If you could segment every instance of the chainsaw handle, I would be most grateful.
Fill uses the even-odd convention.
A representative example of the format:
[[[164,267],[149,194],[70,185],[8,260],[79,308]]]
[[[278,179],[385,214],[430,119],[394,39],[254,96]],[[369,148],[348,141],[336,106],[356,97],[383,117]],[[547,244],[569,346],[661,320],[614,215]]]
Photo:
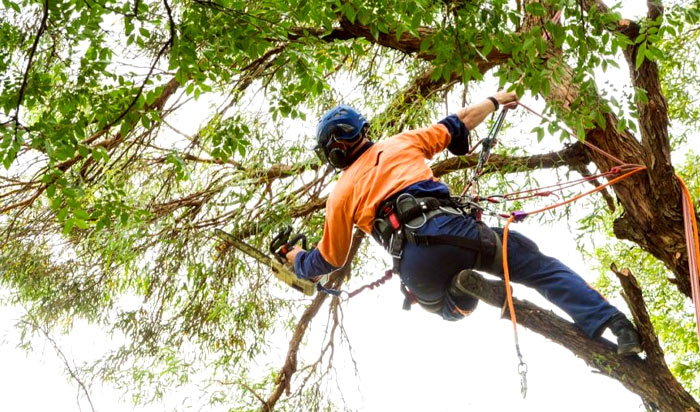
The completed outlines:
[[[287,248],[291,250],[295,244],[299,242],[300,240],[302,243],[302,247],[305,251],[307,248],[307,239],[306,235],[302,234],[298,234],[290,239],[286,244]]]
[[[307,239],[305,234],[297,234],[290,239],[291,232],[293,230],[291,226],[288,226],[281,230],[270,243],[270,252],[282,263],[286,263],[286,254],[290,252],[296,244],[300,241],[303,249],[307,249]]]
[[[270,243],[269,251],[274,254],[278,253],[279,249],[286,245],[289,239],[289,237],[292,231],[292,226],[287,226],[278,233],[273,239]]]

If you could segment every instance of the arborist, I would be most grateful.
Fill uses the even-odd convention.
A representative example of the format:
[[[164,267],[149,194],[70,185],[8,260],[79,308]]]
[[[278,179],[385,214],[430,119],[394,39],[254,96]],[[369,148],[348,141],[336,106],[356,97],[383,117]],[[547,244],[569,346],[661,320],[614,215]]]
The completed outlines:
[[[400,274],[403,291],[427,310],[438,314],[447,320],[458,320],[471,313],[479,302],[460,282],[460,273],[466,269],[474,269],[503,277],[502,260],[502,229],[488,227],[471,213],[461,201],[451,197],[448,187],[436,179],[426,161],[445,149],[456,155],[465,155],[469,150],[468,134],[499,106],[517,103],[515,93],[501,91],[479,102],[461,109],[430,127],[404,132],[375,144],[367,136],[368,122],[358,111],[346,105],[339,105],[323,115],[317,127],[315,151],[323,161],[342,172],[327,200],[324,233],[316,248],[306,251],[296,245],[286,256],[299,278],[313,278],[331,272],[344,264],[348,256],[354,225],[374,237],[393,257],[394,271]],[[508,266],[512,280],[533,288],[567,313],[589,337],[599,337],[607,327],[617,338],[618,354],[633,354],[641,352],[639,335],[630,321],[571,269],[556,259],[542,254],[534,242],[521,234],[511,231],[507,252]]]

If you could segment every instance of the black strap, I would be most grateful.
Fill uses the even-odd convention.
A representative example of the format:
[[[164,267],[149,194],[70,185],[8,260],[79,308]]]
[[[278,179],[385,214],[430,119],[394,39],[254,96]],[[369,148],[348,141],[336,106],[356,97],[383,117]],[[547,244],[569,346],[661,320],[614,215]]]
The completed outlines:
[[[495,97],[491,96],[490,96],[486,98],[491,101],[493,103],[494,107],[494,111],[497,111],[499,108],[499,103],[498,101]]]
[[[421,246],[440,245],[450,245],[478,251],[482,251],[482,242],[478,239],[473,239],[450,235],[414,235],[406,237],[408,241]]]
[[[404,301],[402,307],[403,310],[410,310],[412,304],[415,300],[415,296],[410,292],[402,280],[400,287],[401,292],[404,296]]]

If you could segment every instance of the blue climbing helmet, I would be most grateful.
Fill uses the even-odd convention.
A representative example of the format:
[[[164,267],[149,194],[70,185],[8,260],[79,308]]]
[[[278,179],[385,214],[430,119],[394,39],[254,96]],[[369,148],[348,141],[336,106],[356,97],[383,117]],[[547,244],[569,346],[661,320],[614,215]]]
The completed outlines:
[[[330,164],[337,169],[345,169],[352,162],[349,155],[359,142],[364,128],[368,126],[366,119],[357,111],[350,106],[341,104],[330,110],[323,115],[317,127],[316,136],[317,145],[314,149],[316,153],[322,161]],[[350,145],[341,144],[342,141],[351,142]]]

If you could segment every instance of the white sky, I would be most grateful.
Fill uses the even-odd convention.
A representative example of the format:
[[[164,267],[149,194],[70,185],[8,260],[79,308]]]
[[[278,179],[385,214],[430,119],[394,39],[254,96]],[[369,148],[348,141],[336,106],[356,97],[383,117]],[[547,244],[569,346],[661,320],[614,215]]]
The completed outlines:
[[[570,412],[597,410],[604,411],[642,411],[640,398],[623,388],[619,382],[592,372],[584,363],[562,347],[519,327],[521,350],[529,367],[527,399],[522,399],[510,320],[499,320],[499,310],[482,303],[474,314],[464,321],[450,323],[415,306],[409,313],[401,310],[402,296],[398,290],[398,279],[394,278],[381,288],[362,293],[344,306],[345,322],[360,373],[359,379],[353,378],[352,365],[339,359],[337,364],[349,406],[364,411],[498,411],[541,412],[566,410]],[[22,312],[20,308],[0,307],[0,411],[90,411],[82,394],[77,402],[78,385],[68,379],[61,362],[50,344],[39,338],[34,351],[29,353],[15,347],[19,337],[13,326]],[[534,239],[545,253],[560,258],[591,283],[596,276],[576,252],[573,236],[564,224],[545,228],[526,222],[512,227]],[[105,344],[103,334],[92,327],[79,326],[68,336],[54,336],[69,359],[78,362],[98,356],[100,347]],[[116,391],[95,384],[90,391],[97,411],[165,411],[172,400],[147,407],[134,407]],[[556,309],[534,292],[515,285],[515,295],[532,301],[546,308]],[[280,352],[277,366],[281,367],[287,344],[285,339],[279,343]],[[197,397],[194,392],[177,391],[172,398]],[[620,297],[608,297],[616,306],[627,312]],[[639,15],[640,11],[628,8],[623,11],[625,18]],[[375,247],[375,256],[383,256],[388,267],[389,259],[379,247]],[[522,136],[528,143],[537,141],[535,136]],[[225,411],[225,406],[200,410]],[[363,282],[354,282],[348,288],[358,287]],[[381,276],[383,268],[377,268],[376,277]],[[625,80],[627,75],[624,71],[617,74]],[[317,322],[326,317],[320,313]]]

